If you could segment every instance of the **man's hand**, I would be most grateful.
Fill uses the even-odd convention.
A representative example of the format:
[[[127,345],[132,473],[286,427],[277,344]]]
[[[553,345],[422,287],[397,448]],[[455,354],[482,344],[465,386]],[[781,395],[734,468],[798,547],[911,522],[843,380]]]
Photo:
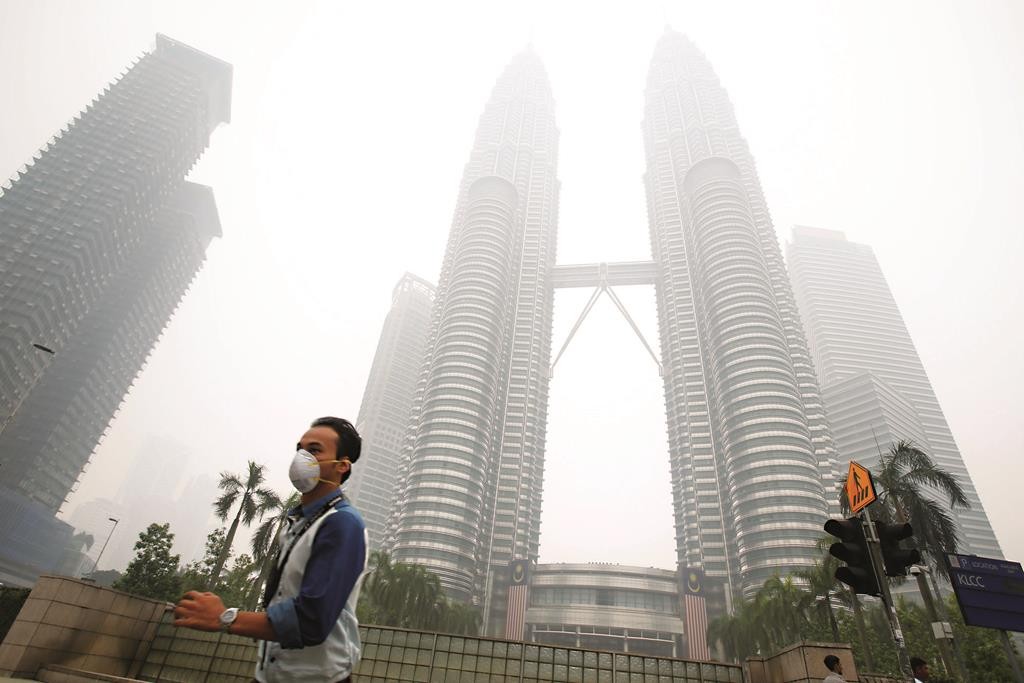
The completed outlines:
[[[221,629],[219,618],[226,608],[223,602],[216,594],[208,592],[188,591],[177,604],[174,610],[174,626],[185,627],[205,631],[217,631]]]

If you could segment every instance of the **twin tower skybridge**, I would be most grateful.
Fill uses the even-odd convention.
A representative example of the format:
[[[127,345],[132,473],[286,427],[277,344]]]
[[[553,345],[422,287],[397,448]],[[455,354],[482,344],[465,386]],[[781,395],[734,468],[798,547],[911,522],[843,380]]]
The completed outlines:
[[[553,377],[555,367],[571,341],[601,295],[606,294],[626,320],[658,368],[659,376],[663,376],[663,364],[642,333],[615,292],[612,286],[654,285],[657,277],[657,264],[653,261],[631,262],[598,263],[555,266],[552,275],[552,284],[555,289],[594,287],[593,292],[552,362],[548,372],[548,378]]]

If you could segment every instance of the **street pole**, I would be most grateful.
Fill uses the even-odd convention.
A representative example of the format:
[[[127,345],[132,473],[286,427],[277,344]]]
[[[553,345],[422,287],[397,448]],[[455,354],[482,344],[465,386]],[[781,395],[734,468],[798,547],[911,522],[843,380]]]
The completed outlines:
[[[931,591],[926,574],[928,566],[916,566],[911,568],[911,572],[915,577],[918,583],[919,590],[933,624],[943,623],[937,611],[936,602]],[[956,675],[964,683],[968,683],[969,679],[965,668],[946,637],[939,638],[936,631],[941,658],[948,673]]]
[[[892,635],[896,644],[901,669],[904,674],[912,673],[909,657],[905,645],[905,641],[896,610],[889,587],[888,579],[884,570],[884,563],[881,552],[880,543],[876,528],[872,522],[867,507],[863,512],[863,517],[866,543],[868,547],[872,562],[872,566],[889,622]]]
[[[116,527],[120,520],[113,518],[108,518],[108,521],[113,521],[114,523],[102,548],[96,559],[94,566],[92,570],[91,575],[95,573],[98,567],[98,564]]]
[[[1021,670],[1019,662],[1009,639],[1007,632],[1004,630],[999,630],[1002,642],[1013,671],[1017,683],[1024,683],[1024,675]]]

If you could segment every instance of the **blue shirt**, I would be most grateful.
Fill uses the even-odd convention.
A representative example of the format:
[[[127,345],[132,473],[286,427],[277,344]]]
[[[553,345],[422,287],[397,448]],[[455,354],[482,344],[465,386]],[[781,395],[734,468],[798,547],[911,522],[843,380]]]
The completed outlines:
[[[358,511],[345,499],[336,506],[337,512],[327,515],[317,530],[310,556],[304,570],[299,596],[269,605],[266,613],[279,643],[286,649],[302,648],[323,643],[336,623],[356,582],[364,569],[366,553],[364,523]],[[341,494],[323,497],[305,506],[298,506],[289,512],[290,524],[298,524],[315,516],[324,506],[336,504]]]

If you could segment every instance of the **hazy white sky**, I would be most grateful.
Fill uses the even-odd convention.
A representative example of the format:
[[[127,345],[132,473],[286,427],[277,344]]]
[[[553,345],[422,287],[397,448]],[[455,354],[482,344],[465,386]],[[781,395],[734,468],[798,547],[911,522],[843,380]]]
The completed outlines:
[[[836,229],[875,247],[1008,558],[1024,560],[1024,532],[1016,522],[1024,448],[1019,392],[1022,385],[1021,260],[1024,253],[1019,197],[1024,186],[1024,13],[1016,2],[625,2],[305,3],[0,1],[0,178],[12,173],[162,32],[234,64],[233,121],[216,132],[192,179],[215,187],[224,233],[140,376],[68,506],[115,493],[149,437],[169,436],[189,447],[191,473],[241,470],[249,458],[270,465],[272,485],[285,492],[292,445],[311,418],[330,413],[355,418],[393,285],[405,270],[436,280],[460,178],[481,109],[500,70],[531,38],[553,81],[561,139],[560,263],[649,259],[640,126],[647,65],[666,20],[705,50],[735,104],[742,131],[751,145],[781,240],[795,223]],[[606,561],[673,567],[674,553],[661,383],[654,364],[609,301],[600,302],[560,363],[552,383],[541,561]],[[632,287],[618,292],[653,344],[657,339],[653,290]],[[559,347],[590,292],[576,290],[557,294],[555,349]]]

